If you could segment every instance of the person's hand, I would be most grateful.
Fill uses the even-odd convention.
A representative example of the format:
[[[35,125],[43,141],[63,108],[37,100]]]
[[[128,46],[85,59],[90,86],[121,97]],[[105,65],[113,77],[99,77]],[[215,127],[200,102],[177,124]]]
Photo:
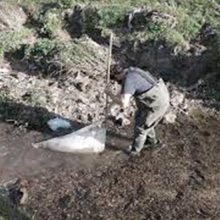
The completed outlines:
[[[112,104],[110,107],[110,113],[111,115],[114,119],[116,124],[120,125],[121,126],[128,125],[130,124],[129,115],[129,108],[124,109],[120,107],[122,106],[116,104]]]
[[[120,105],[117,104],[113,102],[113,104],[112,102],[109,106],[109,112],[111,115],[111,116],[115,117],[119,114],[121,106],[120,108]]]

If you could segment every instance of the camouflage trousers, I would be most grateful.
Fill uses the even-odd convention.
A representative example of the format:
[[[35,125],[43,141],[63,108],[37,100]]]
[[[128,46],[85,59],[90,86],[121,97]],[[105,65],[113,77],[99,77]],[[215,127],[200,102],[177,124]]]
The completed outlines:
[[[159,123],[166,113],[169,107],[170,101],[169,93],[165,84],[163,80],[161,78],[158,82],[158,84],[148,91],[142,94],[135,97],[136,99],[137,109],[138,107],[135,117],[135,122],[134,137],[132,146],[132,150],[139,152],[144,148],[145,142],[149,139],[156,139],[155,126]]]

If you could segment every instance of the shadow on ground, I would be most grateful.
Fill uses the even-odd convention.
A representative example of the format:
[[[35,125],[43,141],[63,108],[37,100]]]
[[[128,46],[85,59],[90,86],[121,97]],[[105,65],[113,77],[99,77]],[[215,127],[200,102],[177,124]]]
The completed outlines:
[[[47,123],[50,119],[57,117],[61,117],[53,112],[50,112],[46,109],[42,107],[34,107],[25,105],[22,103],[17,103],[11,100],[9,100],[1,102],[0,109],[0,121],[11,124],[30,131],[37,131],[43,133],[49,134],[53,135],[52,134],[51,130],[49,130]],[[76,130],[81,128],[85,126],[84,124],[66,119],[70,122],[73,128],[73,130]],[[62,117],[64,120],[65,118]]]
[[[0,141],[0,183],[16,178],[23,178],[27,176],[32,176],[44,174],[50,169],[69,168],[77,170],[84,168],[90,168],[102,164],[107,164],[113,161],[115,154],[122,149],[128,147],[130,139],[127,137],[120,135],[116,135],[112,132],[108,132],[106,143],[106,149],[108,150],[101,154],[80,154],[62,153],[33,148],[32,144],[40,141],[67,134],[86,126],[87,125],[66,119],[72,124],[73,128],[68,130],[60,130],[56,132],[52,132],[47,125],[48,120],[58,116],[42,107],[31,107],[20,103],[16,103],[11,100],[9,100],[0,103],[0,134],[1,132]]]

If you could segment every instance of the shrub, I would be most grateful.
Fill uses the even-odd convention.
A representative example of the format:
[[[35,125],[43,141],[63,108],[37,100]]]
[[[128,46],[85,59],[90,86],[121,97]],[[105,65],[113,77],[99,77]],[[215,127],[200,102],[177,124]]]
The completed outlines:
[[[176,51],[180,50],[178,49],[183,49],[187,44],[187,43],[182,34],[179,32],[175,30],[171,30],[167,32],[166,33],[165,40],[168,47],[173,50]]]
[[[57,36],[58,35],[58,31],[61,30],[61,19],[59,14],[54,10],[49,10],[51,11],[48,11],[44,14],[39,16],[39,21],[37,22],[41,23],[40,33],[41,35],[53,38]]]
[[[51,74],[55,76],[65,73],[77,72],[78,71],[89,72],[95,69],[99,72],[105,72],[106,64],[105,58],[106,54],[105,48],[104,48],[97,44],[89,38],[84,37],[79,40],[71,41],[73,42],[64,43],[57,40],[39,39],[34,45],[27,48],[25,53],[25,57],[27,61],[33,63],[46,74]]]
[[[82,29],[82,33],[84,33],[93,32],[96,27],[97,29],[100,19],[100,17],[98,13],[98,8],[89,6],[88,6],[84,8],[81,14],[80,24]]]
[[[34,64],[41,70],[45,72],[46,72],[49,66],[49,61],[52,56],[53,56],[53,52],[57,49],[58,45],[58,42],[55,40],[43,39],[39,39],[35,44],[26,48],[25,53],[25,59],[29,62],[33,63]]]
[[[122,24],[128,11],[129,11],[129,8],[125,6],[118,5],[115,5],[111,6],[102,8],[99,12],[100,17],[99,26],[103,28],[109,28],[116,27]]]
[[[6,31],[0,32],[0,59],[3,59],[5,54],[9,52],[13,52],[20,48],[22,45],[25,39],[32,35],[32,33],[29,29],[25,28],[23,28],[22,31],[18,32],[12,31]]]

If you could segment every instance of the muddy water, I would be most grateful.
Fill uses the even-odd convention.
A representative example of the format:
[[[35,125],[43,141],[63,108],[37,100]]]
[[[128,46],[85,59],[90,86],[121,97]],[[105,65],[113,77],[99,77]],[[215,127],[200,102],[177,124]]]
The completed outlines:
[[[41,174],[47,172],[48,169],[52,169],[55,171],[59,168],[69,168],[77,170],[83,168],[90,168],[98,164],[106,164],[111,162],[120,149],[126,148],[129,144],[130,140],[125,137],[117,136],[112,135],[114,134],[109,134],[107,138],[108,146],[105,152],[101,154],[73,154],[53,152],[51,151],[33,148],[31,144],[50,137],[34,131],[30,131],[28,132],[15,127],[9,124],[4,123],[0,123],[0,183],[16,178],[21,178],[25,176],[33,177]],[[119,148],[115,146],[121,146]]]

